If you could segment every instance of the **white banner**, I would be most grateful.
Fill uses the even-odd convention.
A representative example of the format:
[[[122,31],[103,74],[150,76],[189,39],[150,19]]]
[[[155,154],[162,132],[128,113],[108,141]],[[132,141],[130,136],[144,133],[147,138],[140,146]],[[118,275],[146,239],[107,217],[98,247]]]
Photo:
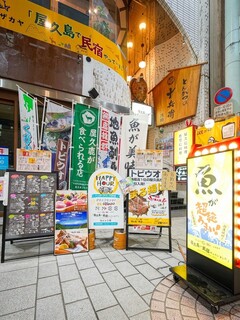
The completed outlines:
[[[120,134],[121,124],[121,115],[117,114],[114,112],[107,109],[101,108],[100,132],[99,137],[98,163],[98,168],[110,168],[118,172],[119,158]]]
[[[21,148],[27,150],[34,150],[38,149],[38,123],[37,118],[38,120],[37,111],[37,100],[31,97],[26,93],[23,91],[18,86],[19,104],[20,123],[21,131]]]
[[[45,104],[44,127],[41,132],[42,140],[42,149],[49,150],[56,153],[58,140],[59,139],[65,140],[70,142],[71,131],[72,117],[72,110],[67,108],[62,105],[58,104],[46,99]]]
[[[135,168],[135,151],[138,149],[145,149],[146,147],[148,127],[148,115],[144,114],[137,115],[122,115],[122,130],[120,148],[119,174],[123,177],[127,177],[127,169],[131,169]]]

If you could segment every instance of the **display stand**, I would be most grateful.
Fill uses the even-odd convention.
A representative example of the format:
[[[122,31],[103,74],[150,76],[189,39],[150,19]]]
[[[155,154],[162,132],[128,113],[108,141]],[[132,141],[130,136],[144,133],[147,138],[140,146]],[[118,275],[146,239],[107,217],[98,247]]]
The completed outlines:
[[[55,210],[55,196],[58,176],[56,172],[51,173],[45,172],[23,172],[11,171],[9,173],[8,202],[7,206],[4,206],[3,227],[2,238],[1,263],[4,263],[5,259],[5,245],[7,241],[11,242],[20,241],[42,240],[50,237],[54,238]]]
[[[187,260],[185,266],[178,266],[170,268],[176,281],[181,279],[192,289],[203,298],[210,303],[212,312],[217,314],[220,306],[240,299],[240,243],[239,232],[240,226],[239,222],[240,210],[239,199],[240,181],[239,177],[240,169],[240,160],[239,156],[240,142],[240,137],[202,147],[194,147],[190,153],[187,162],[187,246]]]
[[[209,277],[204,276],[203,274],[197,271],[197,270],[186,265],[180,265],[182,266],[171,267],[170,270],[173,274],[174,279],[177,283],[180,279],[195,292],[210,304],[212,313],[216,314],[219,312],[220,306],[236,301],[240,299],[240,294],[234,295],[229,291],[224,288],[215,282],[210,280]]]
[[[129,192],[127,195],[127,200],[126,211],[127,215],[126,232],[126,250],[132,249],[137,250],[155,250],[172,252],[171,227],[171,218],[169,202],[169,190],[160,190],[159,186],[162,178],[162,170],[152,169],[131,169],[128,171],[128,175],[132,180],[132,184]],[[149,226],[160,227],[160,232],[155,234],[147,232],[141,232],[142,237],[149,235],[160,238],[164,227],[168,230],[168,246],[167,247],[129,246],[129,234],[134,232],[129,232],[129,228],[133,226]]]

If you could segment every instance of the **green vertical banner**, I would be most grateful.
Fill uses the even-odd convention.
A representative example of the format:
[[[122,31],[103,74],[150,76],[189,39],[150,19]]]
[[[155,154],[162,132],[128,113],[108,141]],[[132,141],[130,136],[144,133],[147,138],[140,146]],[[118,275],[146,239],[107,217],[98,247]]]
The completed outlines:
[[[70,181],[70,189],[75,190],[88,190],[88,182],[90,177],[97,167],[97,155],[98,137],[99,113],[99,109],[93,108],[85,105],[79,104],[75,104],[74,108],[74,112],[72,140],[71,168]]]

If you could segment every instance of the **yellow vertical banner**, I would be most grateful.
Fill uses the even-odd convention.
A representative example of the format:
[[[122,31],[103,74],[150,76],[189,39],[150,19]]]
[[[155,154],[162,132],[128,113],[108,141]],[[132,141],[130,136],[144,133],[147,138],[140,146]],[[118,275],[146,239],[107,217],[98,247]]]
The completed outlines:
[[[0,26],[9,30],[20,33],[24,35],[47,43],[56,46],[84,55],[88,56],[108,66],[125,78],[125,60],[118,46],[108,39],[92,28],[80,23],[26,0],[17,1],[13,0],[7,0],[1,2],[5,3],[0,6]]]
[[[157,86],[153,88],[153,96],[155,109],[156,123],[157,126],[166,125],[195,115],[196,113],[199,86],[200,82],[200,77],[201,65],[196,65],[188,67],[172,70]]]

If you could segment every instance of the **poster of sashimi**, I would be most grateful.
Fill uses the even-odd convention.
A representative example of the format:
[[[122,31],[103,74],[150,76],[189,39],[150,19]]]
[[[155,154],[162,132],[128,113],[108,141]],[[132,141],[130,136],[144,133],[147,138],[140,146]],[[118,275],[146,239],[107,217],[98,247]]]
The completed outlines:
[[[72,143],[71,162],[70,189],[75,190],[88,190],[88,182],[90,177],[97,167],[97,151],[99,131],[98,132],[99,118],[99,109],[76,103],[74,107],[74,122]]]
[[[206,257],[232,270],[233,241],[232,237],[233,231],[233,179],[233,151],[226,151],[219,153],[211,154],[188,159],[188,198],[187,221],[187,247],[201,255]]]
[[[98,168],[110,168],[118,172],[119,158],[120,135],[121,123],[121,115],[107,109],[101,108],[100,125],[99,141],[98,162]]]
[[[57,190],[56,195],[56,206],[55,229],[55,241],[54,254],[56,255],[78,253],[84,252],[88,251],[88,226],[87,203],[87,192],[85,191],[61,190]]]
[[[146,147],[148,127],[148,114],[140,114],[136,115],[122,115],[122,124],[121,137],[120,150],[119,173],[124,179],[127,175],[127,170],[135,168],[135,151],[138,149],[145,149]]]
[[[135,226],[146,226],[167,227],[171,225],[169,203],[169,195],[168,190],[162,190],[161,186],[162,172],[161,170],[153,169],[129,169],[129,177],[132,177],[133,184],[132,188],[129,193],[128,198],[127,204],[128,216],[128,225]]]

